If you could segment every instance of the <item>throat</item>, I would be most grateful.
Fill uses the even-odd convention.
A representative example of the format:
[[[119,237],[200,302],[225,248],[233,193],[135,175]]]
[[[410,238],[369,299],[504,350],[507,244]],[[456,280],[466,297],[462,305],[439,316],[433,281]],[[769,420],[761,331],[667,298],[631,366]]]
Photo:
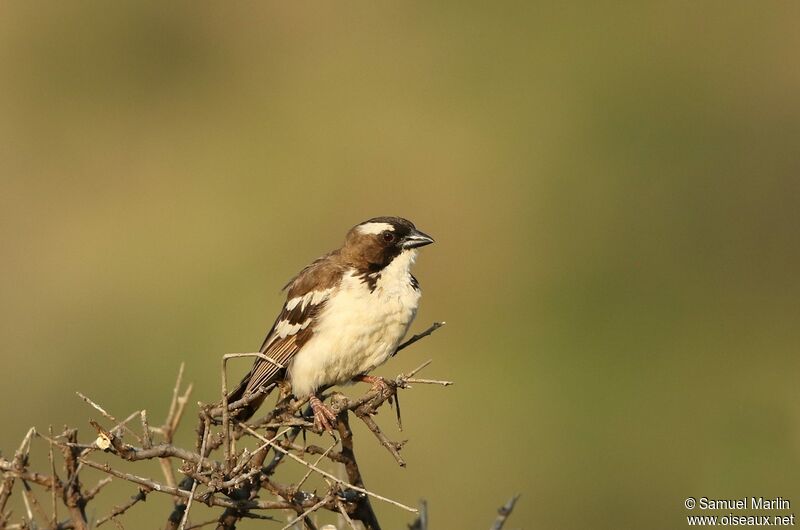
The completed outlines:
[[[416,281],[410,273],[411,267],[416,259],[417,251],[413,249],[408,249],[402,251],[396,256],[386,265],[381,268],[375,264],[371,264],[358,275],[367,286],[372,293],[379,287],[384,290],[392,291],[405,288],[409,286],[416,288]]]
[[[387,290],[392,290],[400,288],[405,288],[412,284],[412,278],[410,270],[416,258],[417,251],[413,249],[409,249],[403,251],[390,262],[380,273],[380,278],[377,284]]]

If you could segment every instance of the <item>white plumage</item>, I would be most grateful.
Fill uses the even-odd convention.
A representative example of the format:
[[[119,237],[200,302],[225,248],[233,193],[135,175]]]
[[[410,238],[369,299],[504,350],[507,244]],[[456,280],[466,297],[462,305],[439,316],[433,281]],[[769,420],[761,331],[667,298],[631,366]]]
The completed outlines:
[[[348,383],[355,376],[366,373],[386,361],[392,354],[406,333],[416,314],[421,294],[410,274],[410,269],[416,257],[416,249],[403,250],[387,267],[382,270],[373,290],[364,279],[350,272],[344,275],[339,285],[328,293],[312,338],[298,351],[289,368],[289,375],[294,395],[304,397],[313,393],[323,385]],[[323,301],[313,294],[310,299],[317,303]]]
[[[287,301],[259,350],[270,360],[257,359],[249,372],[228,396],[229,402],[252,396],[252,400],[237,411],[237,420],[242,421],[249,419],[265,399],[272,384],[285,377],[291,385],[292,393],[299,398],[309,397],[316,427],[331,431],[336,415],[322,403],[318,392],[331,385],[350,383],[353,379],[377,381],[364,376],[391,356],[408,330],[415,316],[421,295],[417,281],[410,273],[418,248],[433,243],[433,238],[420,231],[407,219],[396,217],[376,217],[355,226],[348,231],[343,246],[313,261],[287,284]]]

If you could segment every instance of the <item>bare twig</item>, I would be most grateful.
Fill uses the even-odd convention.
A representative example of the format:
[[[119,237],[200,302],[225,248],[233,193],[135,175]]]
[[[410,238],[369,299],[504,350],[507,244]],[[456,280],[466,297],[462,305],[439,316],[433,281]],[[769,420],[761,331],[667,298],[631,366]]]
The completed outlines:
[[[9,478],[21,479],[25,481],[34,483],[48,489],[53,487],[58,488],[62,486],[58,482],[54,482],[53,477],[36,472],[27,470],[23,468],[17,468],[13,461],[9,461],[0,457],[0,470]]]
[[[30,486],[27,482],[23,480],[22,484],[23,488],[23,493],[25,497],[30,503],[34,508],[41,519],[47,524],[49,518],[44,509],[36,497]]]
[[[454,384],[454,382],[445,380],[422,379],[416,378],[405,378],[402,380],[406,383],[434,384],[444,386],[449,386]]]
[[[53,433],[52,424],[48,428],[49,439],[48,444],[48,457],[52,476],[56,481],[57,477],[53,449]],[[58,520],[57,505],[57,488],[51,488],[52,514],[51,525],[55,526]]]
[[[148,449],[140,448],[126,444],[112,433],[106,430],[95,421],[91,420],[89,422],[109,444],[109,449],[124,459],[130,461],[135,461],[155,458],[176,457],[195,464],[200,464],[205,467],[215,471],[221,469],[221,464],[213,460],[203,460],[202,455],[168,444],[159,444]]]
[[[137,439],[141,444],[141,438],[131,429],[126,424],[127,420],[122,422],[118,422],[115,417],[110,414],[103,408],[85,395],[80,392],[75,392],[81,399],[101,413],[105,418],[121,427]]]
[[[418,511],[414,508],[410,507],[401,503],[354,485],[346,481],[342,480],[294,455],[277,444],[268,440],[258,433],[245,425],[241,426],[252,435],[261,440],[268,443],[276,450],[283,453],[299,463],[315,471],[319,474],[332,480],[336,483],[341,484],[349,488],[383,501],[413,513]]]
[[[388,439],[388,438],[368,413],[360,413],[356,412],[357,417],[363,421],[368,428],[376,437],[380,442],[390,453],[401,467],[405,467],[406,463],[400,454],[399,450],[403,448],[404,442],[394,442]]]
[[[330,452],[339,442],[335,442],[319,456],[313,465],[318,466],[321,460],[327,456]],[[306,481],[310,476],[314,470],[313,468],[309,468],[307,472],[300,481],[295,487],[295,490],[299,490]]]
[[[82,494],[80,482],[78,475],[80,467],[79,458],[83,451],[75,447],[68,445],[62,445],[61,449],[64,460],[64,468],[66,473],[67,481],[63,495],[70,514],[72,522],[76,530],[85,530],[87,527],[87,520],[85,512],[86,501]],[[67,442],[73,444],[77,443],[77,429],[71,429],[64,432],[62,436]]]
[[[510,499],[507,503],[498,509],[498,514],[490,530],[502,530],[503,527],[506,521],[511,514],[518,499],[520,495],[518,494]]]
[[[107,473],[124,480],[145,486],[155,491],[162,493],[179,496],[188,499],[191,495],[190,491],[177,488],[173,488],[146,478],[115,470],[107,464],[103,464],[85,459],[80,459],[84,464]],[[292,505],[284,502],[262,501],[232,501],[214,496],[207,498],[198,498],[195,494],[194,499],[211,505],[238,509],[250,509],[254,508],[265,509],[290,509]]]
[[[446,322],[435,322],[428,328],[424,331],[420,333],[413,336],[409,339],[398,346],[395,351],[392,355],[394,356],[402,350],[412,345],[418,341],[430,335],[437,330],[446,324]]]
[[[402,423],[401,410],[399,401],[399,394],[395,394],[393,398],[395,406],[396,415],[396,419],[398,430],[402,432],[403,428]]]
[[[170,427],[177,411],[180,388],[186,363],[181,362],[175,384],[173,388],[172,398],[170,404],[167,416],[164,425],[166,429]]]
[[[28,521],[32,526],[36,526],[32,510],[31,505],[29,494],[29,488],[27,484],[23,482],[23,499],[26,511]]]
[[[147,413],[145,409],[140,412],[140,419],[143,433],[142,436],[142,442],[143,448],[148,449],[152,446],[152,440],[149,423],[148,424]]]
[[[281,530],[287,530],[291,528],[296,523],[306,518],[310,514],[318,510],[325,504],[332,500],[333,497],[327,496],[292,520],[284,526]]]
[[[191,492],[178,530],[185,530],[189,514],[195,494],[198,482],[196,479],[192,486]],[[205,427],[200,453],[200,459],[197,464],[196,473],[200,473],[202,469],[202,460],[205,453],[207,440],[210,432],[210,421],[206,418]]]
[[[255,512],[262,510],[291,510],[296,516],[285,528],[301,524],[310,530],[316,529],[312,514],[322,509],[340,515],[351,530],[359,520],[368,530],[381,530],[369,499],[377,499],[411,512],[417,510],[366,489],[356,460],[349,420],[351,412],[362,420],[400,465],[406,464],[399,453],[403,443],[390,441],[372,417],[386,401],[396,406],[398,426],[401,427],[398,391],[414,383],[448,385],[452,382],[415,377],[429,362],[352,400],[334,392],[331,400],[341,441],[341,451],[336,451],[339,441],[325,448],[295,442],[299,435],[315,431],[306,411],[307,399],[294,399],[288,385],[272,383],[234,402],[228,402],[227,360],[241,357],[256,357],[283,368],[277,361],[261,352],[228,354],[223,357],[221,376],[222,403],[211,406],[201,404],[195,445],[190,451],[173,443],[192,390],[192,384],[184,385],[185,365],[181,364],[172,392],[168,412],[161,426],[150,426],[146,410],[138,410],[120,422],[100,404],[78,391],[79,397],[105,418],[108,428],[90,419],[99,436],[93,444],[79,443],[76,429],[66,429],[62,435],[54,436],[51,426],[47,436],[30,429],[11,461],[0,457],[0,528],[34,530],[42,519],[49,530],[88,530],[87,506],[114,477],[135,484],[138,492],[91,526],[100,526],[108,522],[121,529],[123,517],[153,491],[174,497],[174,507],[165,526],[169,530],[189,530],[216,523],[219,530],[231,530],[244,518],[267,519],[272,517]],[[113,462],[101,463],[87,458],[88,454],[103,449],[110,457],[135,463],[151,459],[158,460],[164,474],[164,482],[116,469]],[[236,420],[236,411],[259,401],[276,386],[281,390],[275,407],[247,425]],[[46,475],[30,469],[28,461],[32,437],[36,435],[47,441],[49,471]],[[283,484],[274,477],[275,469],[285,460],[293,460],[305,468],[299,482]],[[6,507],[16,481],[21,484],[20,493],[25,506],[21,524],[10,525]],[[226,509],[220,517],[198,524],[189,524],[190,512],[195,502]],[[80,471],[90,467],[108,474],[94,488],[82,491]],[[315,472],[327,483],[327,491],[321,495],[301,489]],[[347,481],[321,469],[320,464],[324,459],[345,465]],[[443,324],[435,323],[432,327],[406,341],[395,351],[400,351],[436,330]],[[54,448],[59,449],[63,457],[65,474],[62,482],[56,471]],[[50,506],[42,506],[33,492],[42,487],[51,499]],[[58,521],[58,498],[67,506],[69,519]],[[177,485],[173,463],[177,462],[185,478]],[[134,432],[128,424],[138,416],[142,432]],[[130,435],[139,442],[140,447],[124,442],[123,435]],[[262,488],[275,498],[262,500],[258,491]],[[236,446],[241,438],[249,446],[238,452]],[[318,456],[314,459],[300,458],[305,454]],[[258,442],[254,450],[249,447],[253,439]]]
[[[130,498],[129,501],[122,505],[115,506],[110,514],[98,520],[95,526],[99,527],[106,522],[115,518],[120,515],[124,514],[126,511],[139,502],[146,500],[146,496],[150,491],[150,489],[145,487],[139,487],[137,493]]]
[[[202,527],[207,526],[211,524],[216,523],[218,519],[215,516],[215,518],[205,521],[201,523],[194,524],[190,526],[187,527],[186,530],[195,530]]]
[[[186,388],[183,395],[178,397],[177,408],[169,426],[170,442],[179,425],[193,389],[193,385],[190,383]]]
[[[192,384],[188,385],[185,393],[181,396],[180,391],[185,365],[185,363],[181,363],[173,390],[168,413],[162,426],[158,429],[152,429],[159,431],[167,444],[171,444],[176,430],[182,416],[183,410],[187,402],[192,389]],[[165,456],[158,460],[167,484],[171,487],[176,487],[176,483],[174,471],[170,462]],[[143,416],[143,424],[147,424],[146,416]],[[151,430],[148,426],[146,435],[149,439],[149,431]],[[152,441],[148,443],[152,446]],[[174,499],[177,503],[178,498]]]
[[[339,511],[342,516],[348,524],[349,527],[353,530],[357,530],[357,529],[353,521],[347,512],[342,502],[338,500],[336,504]]]
[[[356,459],[353,438],[353,434],[349,424],[348,414],[344,413],[337,416],[337,429],[341,437],[341,441],[342,447],[341,454],[345,461],[344,467],[350,482],[362,487],[365,485]],[[380,524],[370,502],[368,496],[364,496],[356,500],[355,507],[351,513],[353,518],[360,520],[368,530],[381,530]]]
[[[165,480],[169,486],[174,487],[176,484],[175,477],[170,460],[165,457],[159,458],[159,464],[165,477]]]
[[[107,485],[113,481],[113,477],[105,477],[100,480],[94,488],[84,493],[84,497],[87,501],[87,502],[95,498],[100,491]]]
[[[112,428],[111,432],[118,434],[121,429],[125,428],[131,432],[134,432],[127,428],[127,424],[135,418],[140,415],[140,411],[136,410],[127,417]],[[140,443],[143,439],[138,435],[134,433],[134,435],[137,439]]]
[[[14,455],[13,462],[13,468],[17,470],[22,470],[25,461],[28,455],[31,439],[36,430],[32,427],[28,431]],[[7,474],[0,486],[0,522],[4,522],[4,510],[11,493],[15,480],[15,475]]]
[[[195,530],[218,522],[218,518],[214,518],[200,523],[194,524],[192,525],[187,527],[186,530]]]
[[[284,366],[275,360],[261,352],[252,352],[248,353],[230,353],[222,356],[221,379],[222,409],[223,423],[224,449],[224,458],[225,468],[229,471],[232,464],[231,458],[230,416],[228,402],[227,373],[227,361],[234,358],[251,357],[256,357],[265,360],[283,370]]]
[[[406,378],[412,377],[425,368],[430,365],[433,361],[433,359],[429,359],[424,362],[408,373],[406,374],[401,375],[401,377]]]
[[[229,412],[238,410],[244,408],[251,403],[260,399],[265,394],[267,394],[273,390],[277,385],[275,382],[261,387],[250,394],[236,401],[227,403]],[[222,414],[222,404],[208,410],[208,415],[214,418],[220,417]]]

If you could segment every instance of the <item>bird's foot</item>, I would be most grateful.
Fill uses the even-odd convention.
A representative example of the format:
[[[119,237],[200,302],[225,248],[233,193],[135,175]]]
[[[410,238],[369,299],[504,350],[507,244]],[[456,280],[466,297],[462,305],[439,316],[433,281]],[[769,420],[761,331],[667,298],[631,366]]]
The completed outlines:
[[[312,407],[314,418],[314,424],[316,428],[332,433],[334,430],[333,426],[337,420],[336,414],[329,408],[316,396],[312,395],[309,399],[309,403]]]
[[[355,381],[363,382],[371,384],[371,391],[379,391],[381,396],[388,396],[392,394],[392,390],[390,386],[387,382],[385,378],[377,376],[359,375],[354,378],[354,382]]]

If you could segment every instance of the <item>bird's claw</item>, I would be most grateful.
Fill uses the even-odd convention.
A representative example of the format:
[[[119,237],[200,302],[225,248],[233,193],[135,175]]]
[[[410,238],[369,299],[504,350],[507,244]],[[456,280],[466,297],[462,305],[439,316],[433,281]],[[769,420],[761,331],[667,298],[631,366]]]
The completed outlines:
[[[392,390],[385,378],[377,376],[360,375],[353,379],[357,381],[363,382],[371,384],[371,391],[378,391],[381,396],[389,396],[392,394]]]
[[[333,425],[337,422],[337,415],[329,408],[316,396],[311,396],[309,399],[309,404],[311,405],[314,417],[314,426],[318,429],[333,433],[334,429]]]

